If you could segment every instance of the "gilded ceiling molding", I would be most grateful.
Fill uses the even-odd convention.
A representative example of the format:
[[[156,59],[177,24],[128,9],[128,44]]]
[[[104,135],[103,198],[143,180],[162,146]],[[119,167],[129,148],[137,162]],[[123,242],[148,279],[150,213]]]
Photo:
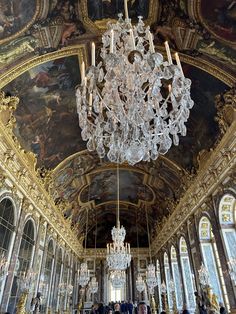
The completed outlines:
[[[40,0],[36,0],[36,9],[34,14],[31,20],[20,30],[14,34],[9,36],[6,38],[0,40],[0,45],[6,42],[8,42],[24,34],[34,23],[38,17],[40,13],[41,8],[40,4]]]
[[[26,204],[30,204],[35,208],[36,208],[40,215],[44,217],[53,227],[62,240],[78,255],[81,253],[82,247],[76,236],[71,230],[70,225],[64,218],[61,213],[55,205],[53,200],[45,189],[42,180],[40,180],[35,171],[35,159],[34,154],[25,152],[22,148],[20,149],[20,145],[15,136],[13,136],[12,130],[11,130],[5,126],[9,123],[6,119],[2,119],[1,111],[0,113],[0,135],[1,139],[0,144],[0,167],[4,172],[4,177],[9,178],[11,182],[14,182],[11,189],[13,193],[19,191],[24,195]],[[4,97],[4,93],[1,93],[0,104],[1,109],[5,104]],[[16,101],[15,96],[12,100]]]
[[[92,249],[90,248],[83,251],[83,258],[88,259],[95,258],[95,255],[97,258],[104,259],[106,258],[106,254],[107,252],[105,248],[96,248],[98,249],[92,248]],[[143,258],[148,258],[149,256],[149,249],[147,248],[131,248],[131,252],[132,258],[142,257]]]
[[[200,169],[198,174],[193,182],[185,194],[180,200],[178,205],[175,210],[165,223],[160,226],[156,236],[152,243],[152,252],[155,254],[161,249],[186,221],[186,220],[209,200],[209,196],[214,192],[221,183],[229,174],[234,168],[236,164],[236,118],[229,128],[220,142],[209,157],[204,166]]]
[[[10,69],[1,75],[0,76],[0,89],[25,72],[36,66],[46,62],[54,60],[59,58],[66,57],[74,55],[78,55],[79,63],[81,64],[83,60],[87,66],[87,57],[85,49],[85,45],[76,45],[74,46],[66,47],[54,52],[45,54],[40,56],[34,57],[28,60],[21,63]]]

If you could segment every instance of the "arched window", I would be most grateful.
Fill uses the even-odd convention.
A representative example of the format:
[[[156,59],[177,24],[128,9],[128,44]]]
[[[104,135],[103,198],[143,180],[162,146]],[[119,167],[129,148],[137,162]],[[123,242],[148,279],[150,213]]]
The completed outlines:
[[[8,260],[9,251],[12,237],[14,230],[14,208],[11,200],[7,198],[4,198],[0,203],[0,256],[5,259],[6,266],[3,275],[6,275],[8,266],[7,260]],[[3,285],[5,284],[5,280],[1,280],[0,291],[0,295],[2,295],[3,289]]]
[[[173,308],[172,293],[170,290],[170,284],[169,286],[171,279],[169,264],[169,259],[167,254],[165,251],[164,256],[164,267],[166,282],[167,296],[169,308],[171,309]]]
[[[236,257],[236,238],[235,221],[236,207],[236,203],[235,198],[231,195],[228,194],[223,196],[220,202],[219,207],[219,218],[222,230],[223,240],[228,259],[228,260],[235,259]]]
[[[52,275],[54,255],[54,251],[53,240],[50,240],[47,247],[46,255],[46,259],[45,263],[44,272],[40,279],[39,290],[42,294],[43,298],[42,299],[42,311],[44,311],[50,299],[50,288],[52,279]]]
[[[158,259],[156,262],[156,266],[157,272],[156,270],[157,277],[158,287],[157,285],[158,290],[159,306],[159,310],[161,313],[162,309],[162,305],[161,290],[161,277],[160,264]]]
[[[176,250],[173,245],[171,248],[171,262],[173,277],[175,289],[176,299],[176,304],[178,309],[182,309],[183,307],[182,287],[180,276],[179,268],[177,258]]]
[[[218,302],[224,302],[228,308],[228,299],[227,295],[223,276],[218,252],[215,241],[213,232],[212,231],[211,223],[207,217],[202,217],[199,224],[199,236],[200,240],[201,248],[204,264],[208,271],[210,284],[212,288],[213,292],[218,298]]]
[[[57,258],[56,262],[55,271],[54,290],[52,304],[53,309],[56,310],[57,310],[57,306],[59,297],[59,286],[61,277],[62,263],[62,251],[63,250],[59,249]]]
[[[193,283],[193,277],[190,266],[188,251],[187,246],[185,239],[182,236],[180,239],[180,256],[182,271],[183,275],[184,289],[186,299],[187,307],[192,311],[195,307],[194,286]]]
[[[16,280],[24,273],[28,273],[26,272],[30,269],[32,262],[32,257],[35,240],[35,234],[34,225],[32,221],[33,220],[28,220],[25,225],[23,231],[18,257],[15,273],[11,290],[11,294],[9,300],[8,308],[8,312],[13,313],[15,308],[18,301],[19,295],[20,297],[19,285]]]

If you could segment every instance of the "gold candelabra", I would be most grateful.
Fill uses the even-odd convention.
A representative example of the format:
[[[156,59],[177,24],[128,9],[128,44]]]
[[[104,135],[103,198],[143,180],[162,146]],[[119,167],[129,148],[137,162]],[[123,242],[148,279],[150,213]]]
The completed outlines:
[[[156,302],[153,294],[151,294],[151,309],[153,314],[156,314],[157,312]]]
[[[26,311],[26,303],[28,295],[28,291],[24,291],[21,295],[18,302],[17,307],[16,314],[24,314],[28,313]]]

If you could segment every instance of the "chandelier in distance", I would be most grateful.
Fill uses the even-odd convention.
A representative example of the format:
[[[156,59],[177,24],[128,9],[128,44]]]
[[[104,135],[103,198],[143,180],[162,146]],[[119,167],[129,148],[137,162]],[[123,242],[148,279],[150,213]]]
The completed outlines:
[[[131,259],[130,248],[130,244],[124,242],[126,234],[126,231],[124,227],[120,225],[120,218],[119,216],[120,208],[119,181],[119,166],[117,163],[117,199],[116,226],[113,227],[111,233],[113,242],[107,244],[107,252],[106,259],[108,266],[111,271],[123,271],[127,269],[130,265]]]
[[[82,139],[87,142],[87,147],[90,152],[96,150],[100,158],[107,156],[111,162],[122,163],[126,161],[132,165],[142,161],[154,160],[160,155],[166,154],[172,145],[179,145],[179,135],[186,136],[185,124],[188,119],[190,110],[194,104],[190,96],[191,81],[184,77],[179,57],[176,52],[175,57],[176,64],[173,63],[172,56],[167,41],[165,45],[168,60],[164,60],[163,55],[155,50],[153,42],[153,36],[150,31],[150,27],[145,27],[141,16],[136,26],[132,25],[128,15],[127,0],[125,0],[125,20],[120,13],[116,24],[109,23],[107,31],[102,35],[101,62],[95,65],[95,44],[92,42],[91,53],[92,65],[85,71],[84,61],[81,66],[81,84],[76,90],[77,108]]]
[[[110,280],[113,287],[113,288],[118,289],[122,288],[124,285],[126,281],[126,275],[125,270],[113,270],[111,271],[110,272]]]

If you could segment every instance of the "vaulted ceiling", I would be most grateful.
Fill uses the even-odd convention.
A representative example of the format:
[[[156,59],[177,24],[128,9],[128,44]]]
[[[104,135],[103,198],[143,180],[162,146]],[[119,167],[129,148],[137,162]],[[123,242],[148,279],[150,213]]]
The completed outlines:
[[[20,97],[20,103],[15,113],[16,121],[15,134],[24,148],[36,153],[38,173],[43,177],[47,174],[50,178],[47,188],[66,219],[71,220],[71,226],[80,240],[84,238],[85,226],[88,219],[88,237],[87,246],[94,247],[96,230],[97,230],[97,245],[102,248],[111,238],[110,232],[116,221],[117,195],[117,165],[112,164],[105,159],[100,160],[96,153],[89,153],[86,149],[86,144],[81,138],[75,102],[75,88],[80,82],[80,65],[83,58],[90,65],[90,43],[94,40],[99,48],[101,36],[106,27],[107,22],[117,17],[117,13],[123,11],[123,1],[81,0],[31,0],[0,0],[0,87],[9,93]],[[194,1],[182,0],[130,0],[128,3],[130,16],[135,24],[139,15],[143,16],[146,24],[150,25],[157,49],[164,53],[163,42],[168,39],[172,50],[180,52],[185,76],[192,80],[192,97],[195,103],[187,125],[187,136],[180,139],[179,146],[171,148],[167,154],[152,162],[143,162],[133,166],[125,164],[119,166],[120,186],[120,201],[121,223],[127,228],[127,240],[133,246],[137,246],[137,235],[140,246],[147,246],[147,220],[153,234],[156,226],[173,211],[197,172],[202,153],[213,148],[220,136],[214,97],[223,92],[233,85],[236,71],[236,22],[236,1],[226,0],[198,0]]]

